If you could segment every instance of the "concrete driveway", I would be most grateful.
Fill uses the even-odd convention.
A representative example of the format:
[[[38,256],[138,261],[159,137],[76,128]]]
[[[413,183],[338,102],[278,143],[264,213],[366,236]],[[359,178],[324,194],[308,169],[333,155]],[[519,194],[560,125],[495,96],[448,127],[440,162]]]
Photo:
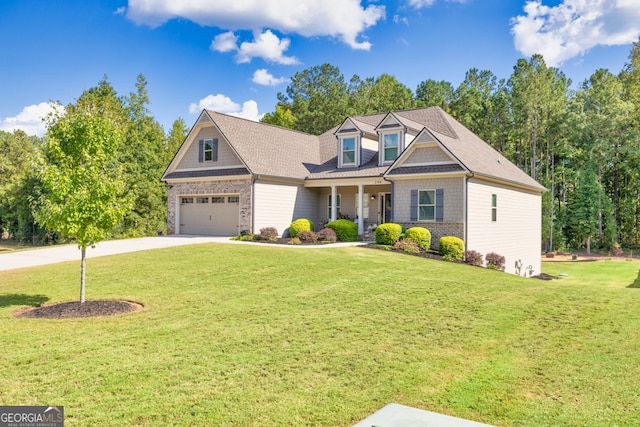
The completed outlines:
[[[98,243],[95,248],[87,248],[86,256],[89,258],[154,249],[193,244],[208,243],[247,244],[264,245],[264,243],[234,241],[227,237],[189,236],[183,235],[148,237],[106,241]],[[81,253],[76,244],[55,246],[39,249],[19,251],[0,254],[0,271],[51,264],[69,261],[80,261]],[[368,242],[340,242],[332,244],[300,246],[294,245],[279,245],[279,247],[286,248],[312,249],[366,244]]]
[[[158,236],[118,240],[104,241],[97,244],[95,248],[87,248],[87,258],[126,253],[168,247],[212,242],[229,243],[233,242],[227,237],[183,236]],[[51,264],[68,261],[80,261],[81,253],[76,244],[49,247],[41,249],[27,250],[0,254],[0,271]]]

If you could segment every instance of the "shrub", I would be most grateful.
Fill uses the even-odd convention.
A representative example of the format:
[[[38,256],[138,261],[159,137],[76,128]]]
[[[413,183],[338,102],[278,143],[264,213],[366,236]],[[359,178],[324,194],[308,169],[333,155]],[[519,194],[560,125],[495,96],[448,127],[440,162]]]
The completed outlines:
[[[249,233],[244,235],[238,236],[238,240],[243,241],[254,241],[258,239],[258,235],[251,233]]]
[[[317,235],[318,240],[323,241],[329,242],[333,243],[337,241],[337,237],[335,232],[333,229],[329,228],[324,228],[318,232]]]
[[[388,245],[394,245],[398,241],[399,241],[404,231],[404,227],[402,225],[394,223],[385,223],[378,226],[375,231],[375,240],[377,244]]]
[[[486,255],[487,268],[489,268],[501,271],[505,271],[505,257],[496,253],[492,252]]]
[[[288,244],[293,245],[299,245],[301,244],[301,240],[297,237],[294,237],[289,240]]]
[[[483,264],[483,256],[482,254],[478,252],[473,250],[468,250],[470,251],[465,251],[464,256],[465,262],[470,265],[475,266],[481,267]]]
[[[315,243],[318,239],[318,238],[317,234],[312,231],[305,231],[307,230],[299,232],[297,237],[299,238],[301,242],[311,243]]]
[[[420,253],[420,246],[416,241],[411,238],[405,238],[398,241],[394,244],[394,248],[400,250],[413,254]]]
[[[262,240],[266,240],[273,241],[277,239],[278,233],[276,228],[274,227],[268,227],[260,229],[259,238]]]
[[[405,238],[410,238],[416,242],[420,249],[426,251],[430,248],[431,242],[431,234],[429,230],[423,227],[412,227],[405,231]]]
[[[439,241],[438,247],[439,253],[443,258],[444,260],[451,261],[458,260],[462,260],[464,252],[464,242],[460,238],[452,236],[443,236]]]
[[[338,240],[346,242],[356,241],[358,236],[358,225],[350,220],[343,219],[339,219],[334,221],[327,224],[326,227],[334,230]]]
[[[312,221],[305,218],[301,218],[292,222],[289,228],[289,233],[292,238],[296,237],[302,231],[314,231],[314,225]]]

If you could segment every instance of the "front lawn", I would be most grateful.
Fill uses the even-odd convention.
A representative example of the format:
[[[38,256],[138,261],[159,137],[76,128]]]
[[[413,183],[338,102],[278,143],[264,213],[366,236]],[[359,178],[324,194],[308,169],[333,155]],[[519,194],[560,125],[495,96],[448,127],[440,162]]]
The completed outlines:
[[[638,262],[620,263],[605,275],[621,277],[619,282],[578,281],[574,270],[563,280],[545,281],[521,278],[499,272],[360,247],[311,249],[211,244],[179,247],[88,260],[87,299],[128,299],[146,305],[143,311],[116,317],[69,320],[15,319],[11,312],[23,306],[77,299],[79,291],[79,262],[0,273],[0,405],[64,405],[67,425],[187,425],[246,426],[289,425],[350,426],[391,402],[502,426],[585,425],[640,425],[640,313],[640,290],[626,287],[637,278]],[[591,277],[607,263],[588,263]]]

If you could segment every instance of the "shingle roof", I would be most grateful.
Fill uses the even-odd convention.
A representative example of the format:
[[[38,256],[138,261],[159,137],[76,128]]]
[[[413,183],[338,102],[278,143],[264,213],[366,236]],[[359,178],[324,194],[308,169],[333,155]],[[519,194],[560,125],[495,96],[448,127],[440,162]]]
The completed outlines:
[[[198,170],[182,171],[172,172],[166,175],[165,175],[164,179],[172,179],[193,178],[212,177],[225,176],[248,175],[249,171],[245,168],[234,168],[232,169],[212,169]]]
[[[366,164],[356,168],[337,168],[337,142],[335,134],[337,126],[318,136],[303,133],[210,111],[206,112],[253,175],[265,175],[303,179],[317,179],[382,176],[387,171],[389,176],[411,173],[432,173],[467,169],[474,174],[512,183],[539,191],[547,190],[439,107],[429,107],[411,110],[395,111],[394,115],[408,128],[418,130],[426,129],[434,135],[445,149],[464,166],[452,169],[451,165],[418,169],[394,165],[391,171],[388,166],[378,166],[378,155],[373,156]],[[375,129],[388,114],[380,113],[350,118],[363,132],[375,134]],[[174,172],[165,178],[176,177]]]
[[[431,165],[417,166],[399,167],[392,170],[387,175],[396,175],[419,174],[442,173],[456,172],[460,172],[464,171],[464,168],[458,164],[448,164],[444,165]]]
[[[232,147],[254,175],[264,175],[305,179],[309,174],[311,169],[320,163],[318,137],[300,132],[267,124],[244,119],[207,110],[206,112],[214,122]]]

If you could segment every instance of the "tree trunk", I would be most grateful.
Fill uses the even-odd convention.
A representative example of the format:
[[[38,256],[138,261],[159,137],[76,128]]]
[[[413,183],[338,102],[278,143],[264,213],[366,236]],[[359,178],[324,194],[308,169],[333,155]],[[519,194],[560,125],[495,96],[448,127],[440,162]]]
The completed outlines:
[[[82,246],[84,247],[81,247],[81,275],[80,298],[80,303],[84,303],[85,301],[85,282],[86,260],[86,247]]]
[[[587,251],[587,255],[591,255],[591,237],[590,235],[587,239],[586,247]]]

